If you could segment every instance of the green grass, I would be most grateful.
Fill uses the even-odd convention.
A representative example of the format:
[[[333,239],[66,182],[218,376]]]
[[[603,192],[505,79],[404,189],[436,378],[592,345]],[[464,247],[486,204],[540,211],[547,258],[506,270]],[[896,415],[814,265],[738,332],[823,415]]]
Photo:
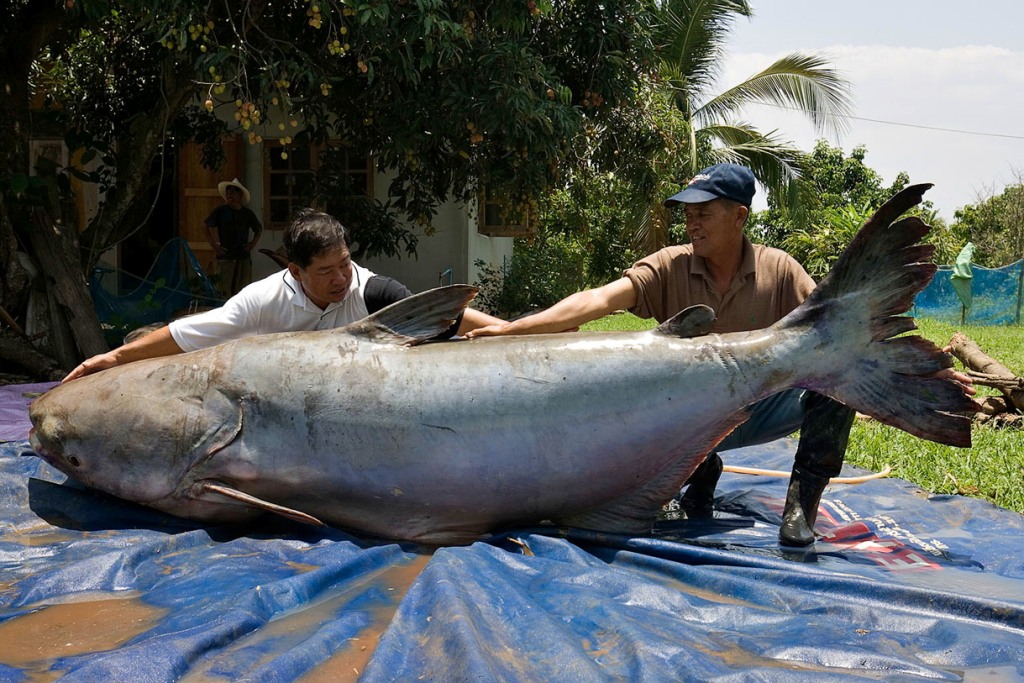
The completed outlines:
[[[900,430],[869,420],[858,420],[852,431],[846,463],[877,472],[887,466],[893,467],[891,476],[907,479],[927,491],[943,494],[959,494],[985,499],[1005,508],[1024,514],[1024,431],[1017,429],[999,429],[977,424],[972,427],[972,448],[966,449],[947,447],[914,437]],[[997,327],[959,326],[918,318],[919,333],[943,348],[956,331],[961,331],[978,344],[983,351],[1020,376],[1024,374],[1024,327]],[[584,330],[640,330],[652,328],[655,323],[623,312],[583,326]],[[979,394],[999,393],[995,390],[979,387]]]
[[[852,431],[846,462],[871,470],[878,470],[889,464],[893,469],[892,475],[913,482],[925,490],[937,493],[966,495],[988,500],[1005,508],[1024,514],[1024,431],[1017,429],[996,429],[990,426],[976,424],[972,428],[972,447],[968,449],[946,447],[914,437],[900,430],[869,420],[859,420]],[[1024,374],[1024,326],[958,326],[920,318],[916,320],[921,334],[941,347],[947,344],[955,332],[960,331],[974,341],[983,351],[1019,376]],[[978,386],[978,394],[999,394],[996,390]]]
[[[588,331],[637,331],[651,329],[658,324],[652,319],[646,319],[640,318],[627,312],[618,312],[581,326],[581,330]]]

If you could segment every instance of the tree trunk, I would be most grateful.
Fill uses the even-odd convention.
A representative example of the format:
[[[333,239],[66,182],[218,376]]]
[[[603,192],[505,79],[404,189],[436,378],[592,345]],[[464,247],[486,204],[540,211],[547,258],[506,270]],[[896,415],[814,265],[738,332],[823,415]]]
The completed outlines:
[[[61,214],[60,199],[52,186],[45,200],[47,209],[30,209],[22,197],[0,199],[0,305],[18,320],[25,314],[31,288],[29,277],[16,255],[20,248],[30,254],[43,272],[47,302],[46,343],[38,349],[22,335],[12,334],[0,345],[0,367],[21,367],[40,380],[64,375],[54,367],[72,368],[81,359],[108,350],[88,289],[87,277],[102,252],[114,245],[137,225],[126,225],[125,216],[142,199],[142,189],[151,182],[149,165],[165,140],[168,126],[195,91],[191,66],[175,64],[171,54],[164,65],[164,98],[154,101],[150,111],[140,111],[114,145],[116,160],[115,185],[106,192],[101,212],[81,236],[73,219],[53,220]],[[43,0],[29,0],[14,23],[27,29],[6,34],[0,48],[0,84],[5,89],[0,101],[0,139],[7,141],[0,149],[0,178],[27,177],[29,170],[30,112],[28,66],[61,24],[63,6]],[[81,250],[81,244],[99,245],[96,249]]]
[[[0,41],[0,141],[0,178],[11,183],[11,193],[0,197],[0,303],[12,318],[17,318],[28,303],[31,284],[29,274],[22,265],[18,252],[29,249],[23,237],[31,231],[31,219],[21,192],[14,191],[15,181],[23,187],[29,173],[30,107],[29,76],[33,60],[58,31],[64,16],[63,5],[47,0],[29,0],[12,7],[4,16],[10,22]],[[0,330],[4,334],[0,346],[0,368],[20,368],[32,374],[31,378],[54,379],[56,363],[37,350],[28,339],[6,324]]]
[[[974,372],[968,373],[976,383],[997,388],[1005,395],[1008,401],[1017,411],[1024,412],[1024,380],[1018,377],[1010,370],[983,352],[977,344],[962,333],[957,332],[950,341],[951,352],[968,368]]]
[[[7,208],[2,196],[0,196],[0,263],[3,267],[0,271],[0,304],[11,311],[18,311],[26,303],[29,284],[29,277],[18,257],[18,244],[13,227],[13,219],[8,213]]]
[[[78,257],[78,240],[73,228],[69,228],[54,220],[45,211],[37,210],[34,214],[35,229],[31,233],[32,249],[44,274],[51,310],[50,318],[58,328],[61,320],[66,321],[71,331],[76,348],[68,348],[66,342],[53,350],[60,363],[69,369],[76,364],[80,353],[87,357],[105,352],[109,349],[103,337],[101,324],[97,316]],[[56,347],[60,336],[51,339]],[[54,320],[59,314],[60,320]]]
[[[36,349],[27,338],[0,328],[0,384],[13,382],[24,383],[35,381],[56,381],[62,379],[66,373],[52,358]]]

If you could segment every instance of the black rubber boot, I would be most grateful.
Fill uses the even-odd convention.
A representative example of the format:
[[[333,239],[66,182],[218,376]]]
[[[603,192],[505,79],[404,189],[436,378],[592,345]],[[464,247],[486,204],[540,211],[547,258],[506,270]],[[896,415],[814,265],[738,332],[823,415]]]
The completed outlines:
[[[680,506],[688,518],[710,517],[712,515],[715,489],[723,470],[723,462],[718,452],[712,451],[691,475],[685,484],[686,490],[680,500]]]
[[[813,529],[821,496],[830,478],[838,475],[841,470],[855,414],[853,410],[828,397],[813,392],[808,394],[805,404],[805,413],[783,514],[783,523],[779,532],[779,540],[782,545],[796,547],[808,546],[816,542]]]
[[[815,543],[814,527],[822,494],[830,479],[816,476],[794,466],[790,481],[783,514],[783,520],[779,533],[779,544],[794,547],[804,547]]]

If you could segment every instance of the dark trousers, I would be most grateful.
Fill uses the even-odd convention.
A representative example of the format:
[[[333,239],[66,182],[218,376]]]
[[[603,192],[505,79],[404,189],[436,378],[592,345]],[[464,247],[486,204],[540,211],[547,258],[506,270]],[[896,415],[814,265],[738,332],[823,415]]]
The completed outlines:
[[[228,296],[233,296],[252,281],[252,263],[250,254],[246,254],[238,258],[218,258],[216,262],[217,273],[220,277],[221,286]]]
[[[828,478],[837,476],[841,470],[855,414],[853,410],[827,396],[800,389],[789,389],[761,400],[751,407],[751,417],[722,441],[715,450],[721,452],[736,448],[757,445],[783,438],[799,429],[802,434],[794,463],[797,468],[819,477]]]

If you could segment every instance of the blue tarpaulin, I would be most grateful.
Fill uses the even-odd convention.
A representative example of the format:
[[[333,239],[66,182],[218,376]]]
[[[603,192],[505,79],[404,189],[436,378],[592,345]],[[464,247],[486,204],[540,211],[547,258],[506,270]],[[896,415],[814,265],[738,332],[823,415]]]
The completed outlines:
[[[726,473],[719,487],[714,520],[663,520],[648,537],[629,537],[550,527],[512,529],[465,547],[426,548],[367,539],[275,519],[245,526],[211,526],[185,521],[81,488],[36,457],[27,457],[26,393],[43,387],[0,387],[5,444],[0,444],[0,681],[339,681],[650,681],[1023,680],[1024,667],[1024,517],[972,498],[931,495],[898,478],[829,487],[823,499],[817,526],[824,537],[810,550],[787,550],[776,543],[786,480]],[[727,464],[789,470],[795,443],[786,440],[726,454]]]

